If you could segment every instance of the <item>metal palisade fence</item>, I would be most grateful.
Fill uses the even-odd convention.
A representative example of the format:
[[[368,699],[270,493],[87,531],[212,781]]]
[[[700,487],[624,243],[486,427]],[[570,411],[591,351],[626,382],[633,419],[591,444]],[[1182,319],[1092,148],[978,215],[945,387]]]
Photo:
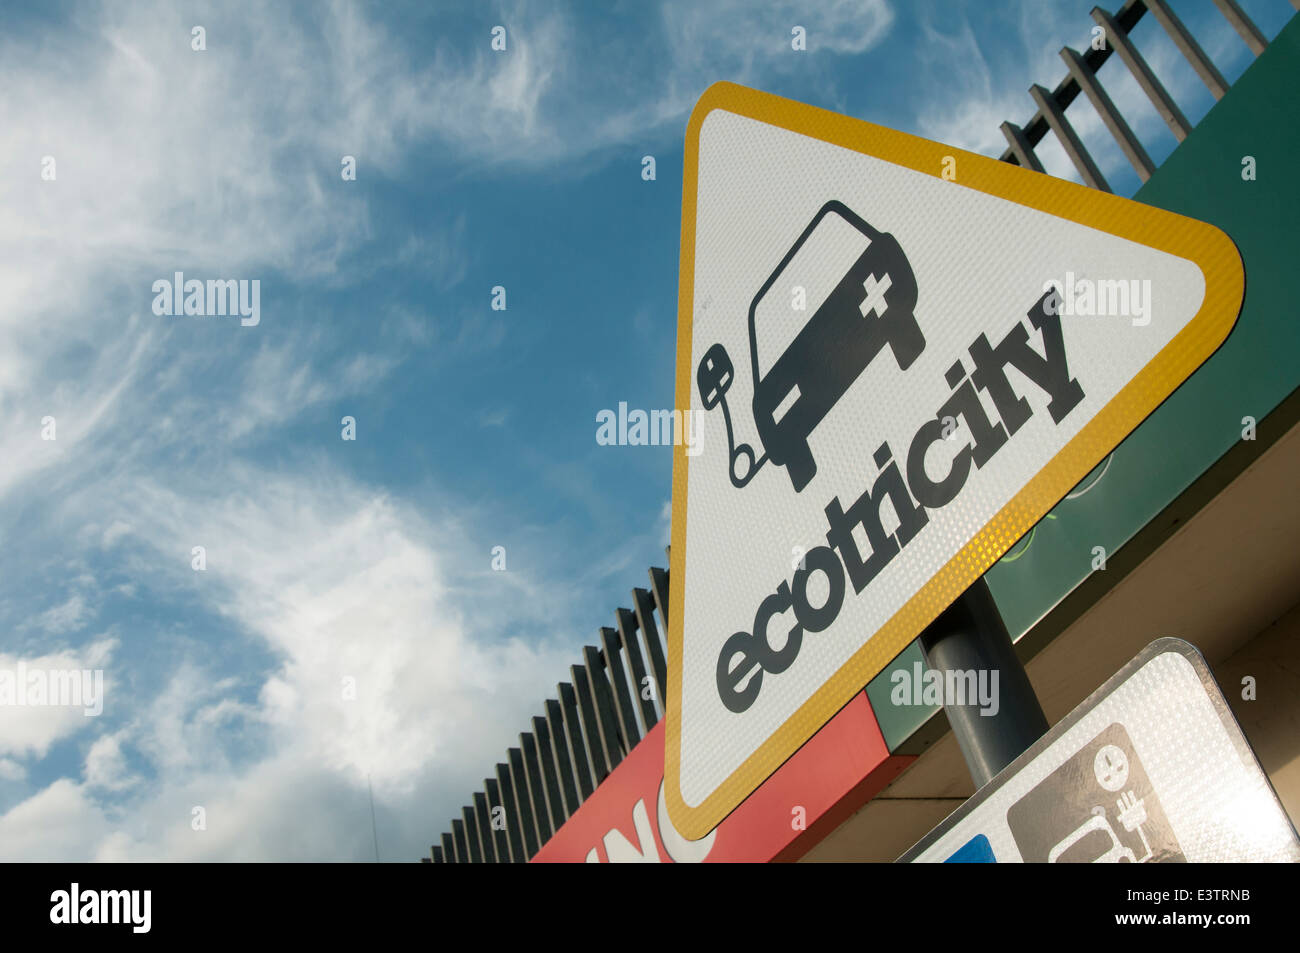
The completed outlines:
[[[1059,53],[1067,68],[1066,76],[1051,92],[1036,83],[1028,90],[1037,110],[1023,127],[1006,121],[1000,125],[1008,144],[1000,159],[1040,172],[1045,171],[1034,150],[1051,130],[1086,185],[1105,191],[1112,190],[1065,114],[1082,90],[1143,183],[1154,173],[1155,165],[1121,113],[1117,109],[1096,74],[1113,52],[1117,55],[1180,143],[1190,133],[1192,125],[1147,63],[1129,35],[1145,14],[1150,13],[1217,100],[1227,92],[1228,82],[1165,0],[1126,0],[1115,14],[1095,6],[1090,13],[1105,40],[1104,44],[1089,44],[1086,54],[1064,46]],[[1256,57],[1266,48],[1268,40],[1234,0],[1213,0],[1218,9]],[[1292,6],[1300,10],[1300,0],[1290,0]]]
[[[528,862],[662,717],[662,699],[666,698],[666,635],[669,611],[667,570],[650,568],[650,587],[632,590],[633,608],[617,608],[614,626],[599,629],[599,645],[583,646],[580,664],[571,665],[569,680],[559,683],[555,697],[546,699],[531,724],[463,809],[423,861],[437,863]],[[1041,173],[1045,170],[1034,149],[1052,132],[1085,184],[1104,191],[1112,190],[1065,113],[1082,91],[1143,183],[1157,168],[1096,75],[1114,52],[1180,143],[1193,127],[1129,36],[1148,12],[1218,100],[1229,89],[1226,80],[1165,0],[1127,0],[1113,14],[1098,6],[1090,14],[1105,38],[1082,53],[1068,46],[1059,51],[1067,73],[1053,91],[1036,84],[1028,90],[1036,110],[1025,124],[1001,123],[1008,145],[1000,159]],[[1212,1],[1256,57],[1264,51],[1268,40],[1234,0]],[[1300,0],[1289,0],[1299,10]]]
[[[663,568],[649,569],[650,587],[632,589],[632,608],[617,608],[614,626],[599,628],[599,645],[586,645],[581,651],[581,663],[571,666],[569,680],[559,683],[555,697],[543,701],[541,715],[532,717],[530,729],[520,734],[518,747],[510,747],[481,791],[476,791],[424,862],[527,862],[663,716],[661,699],[666,697],[666,645],[669,575]]]

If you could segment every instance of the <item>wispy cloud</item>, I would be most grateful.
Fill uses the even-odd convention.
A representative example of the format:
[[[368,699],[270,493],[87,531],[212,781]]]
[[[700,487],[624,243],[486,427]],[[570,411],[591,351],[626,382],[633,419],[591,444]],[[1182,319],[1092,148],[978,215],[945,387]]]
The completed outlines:
[[[0,827],[31,812],[84,812],[91,823],[101,814],[117,817],[113,839],[104,831],[82,846],[98,857],[345,857],[337,841],[312,841],[309,824],[319,822],[330,798],[362,790],[369,776],[381,801],[402,805],[430,796],[430,785],[451,779],[464,786],[484,750],[503,749],[555,674],[570,661],[567,641],[472,638],[465,615],[490,602],[493,617],[521,623],[559,608],[517,574],[488,571],[488,556],[453,523],[435,524],[409,508],[343,478],[290,476],[239,467],[219,473],[222,486],[196,479],[180,490],[138,476],[100,488],[99,502],[79,501],[87,519],[106,508],[122,513],[133,530],[115,541],[119,564],[151,567],[157,585],[188,593],[189,616],[225,619],[230,638],[252,638],[275,659],[266,672],[224,679],[195,656],[164,672],[162,685],[154,693],[111,696],[106,712],[119,727],[89,744],[81,783],[38,793],[10,810]],[[83,728],[81,712],[61,718],[33,709],[33,718],[3,721],[0,754],[42,755],[53,742]],[[261,789],[253,802],[268,805],[291,797],[302,810],[243,818],[236,837],[216,806],[232,809],[253,785],[272,783],[285,785],[279,793]],[[178,796],[212,811],[214,836],[187,827],[190,807],[172,800]],[[58,844],[25,841],[28,852],[6,843],[6,857],[55,857]],[[207,570],[196,573],[183,557],[196,542],[206,548]],[[110,682],[140,681],[116,662],[107,666]],[[32,660],[72,667],[71,656]],[[149,818],[173,817],[160,834]],[[311,784],[327,778],[322,804]],[[167,641],[160,633],[143,631],[136,638]],[[109,659],[111,644],[97,650],[100,664]]]
[[[103,564],[71,592],[3,590],[3,610],[42,645],[80,638],[80,645],[21,656],[32,665],[72,667],[95,658],[108,669],[105,716],[32,707],[0,720],[0,778],[5,779],[0,853],[10,859],[350,857],[369,843],[320,833],[343,828],[368,775],[404,833],[403,857],[435,821],[425,813],[436,791],[470,784],[483,750],[505,746],[569,655],[542,635],[541,612],[564,631],[564,595],[523,574],[485,575],[466,566],[489,563],[461,521],[435,521],[384,491],[340,474],[329,458],[294,453],[269,470],[240,454],[244,446],[339,398],[375,390],[405,355],[400,341],[338,352],[325,332],[289,323],[199,339],[192,324],[160,321],[148,311],[150,282],[176,269],[211,276],[280,277],[281,308],[304,283],[354,281],[375,269],[356,255],[372,237],[367,201],[333,201],[341,154],[359,153],[363,172],[400,170],[407,146],[421,137],[452,142],[468,153],[511,144],[516,132],[544,141],[536,113],[549,67],[530,46],[560,43],[547,24],[517,41],[514,60],[481,62],[478,82],[439,52],[423,75],[392,63],[391,35],[354,8],[337,3],[309,31],[290,8],[218,6],[182,17],[170,7],[84,8],[74,29],[49,37],[39,58],[14,34],[0,41],[0,75],[18,98],[5,97],[0,133],[0,448],[12,462],[0,479],[0,526],[26,529],[25,561],[41,560],[65,574],[87,557]],[[395,263],[452,288],[465,274],[464,219],[400,244]],[[98,606],[113,599],[133,606],[129,641],[85,638]],[[61,745],[81,747],[70,775],[39,784],[27,767]],[[182,607],[184,623],[155,619],[143,597]],[[477,140],[482,108],[501,120],[496,139]],[[191,18],[207,27],[208,51],[189,49]],[[207,830],[194,830],[190,812],[201,804],[212,814]],[[491,327],[452,330],[482,346]],[[206,547],[207,571],[189,566],[194,545]],[[54,182],[39,178],[45,154],[57,162]],[[56,440],[41,439],[46,416],[56,418]],[[452,103],[452,112],[430,112],[430,101]]]

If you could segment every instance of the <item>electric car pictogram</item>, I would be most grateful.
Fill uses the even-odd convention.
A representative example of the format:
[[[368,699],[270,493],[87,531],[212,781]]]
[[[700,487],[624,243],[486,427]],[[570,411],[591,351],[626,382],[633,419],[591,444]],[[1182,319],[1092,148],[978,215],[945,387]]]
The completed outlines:
[[[878,231],[839,201],[831,201],[822,207],[757,293],[748,311],[754,419],[765,453],[759,457],[747,443],[735,447],[731,416],[724,396],[734,381],[734,367],[723,345],[714,343],[706,352],[697,369],[697,382],[705,410],[722,405],[730,450],[729,475],[736,488],[744,487],[767,460],[786,468],[796,493],[802,491],[818,470],[808,442],[810,435],[886,344],[890,347],[900,370],[907,370],[926,346],[914,313],[918,292],[911,266],[895,237]],[[811,316],[783,349],[770,342],[790,338],[795,310],[784,298],[794,288],[814,300],[824,292]],[[823,274],[829,262],[848,262],[846,270],[827,279]],[[748,464],[743,476],[736,473],[736,460],[746,456]]]

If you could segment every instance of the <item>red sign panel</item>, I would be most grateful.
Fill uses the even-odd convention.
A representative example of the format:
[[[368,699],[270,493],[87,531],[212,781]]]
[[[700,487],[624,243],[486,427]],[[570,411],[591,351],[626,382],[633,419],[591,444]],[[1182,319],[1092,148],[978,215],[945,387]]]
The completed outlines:
[[[684,839],[669,822],[664,797],[664,721],[659,722],[533,858],[534,862],[758,862],[797,860],[899,774],[913,760],[910,756],[890,756],[865,693],[860,693],[707,836],[695,842]]]

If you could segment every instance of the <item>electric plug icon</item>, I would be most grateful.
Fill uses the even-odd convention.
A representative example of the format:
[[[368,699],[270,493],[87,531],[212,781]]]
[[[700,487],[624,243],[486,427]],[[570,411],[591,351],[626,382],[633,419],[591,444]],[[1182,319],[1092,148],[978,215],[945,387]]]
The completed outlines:
[[[1130,790],[1122,795],[1116,802],[1119,814],[1119,819],[1127,832],[1133,832],[1147,822],[1148,818],[1143,799],[1139,799],[1134,792]]]
[[[720,402],[734,380],[734,368],[726,350],[721,343],[715,343],[706,352],[697,369],[697,384],[704,408],[709,411]]]

